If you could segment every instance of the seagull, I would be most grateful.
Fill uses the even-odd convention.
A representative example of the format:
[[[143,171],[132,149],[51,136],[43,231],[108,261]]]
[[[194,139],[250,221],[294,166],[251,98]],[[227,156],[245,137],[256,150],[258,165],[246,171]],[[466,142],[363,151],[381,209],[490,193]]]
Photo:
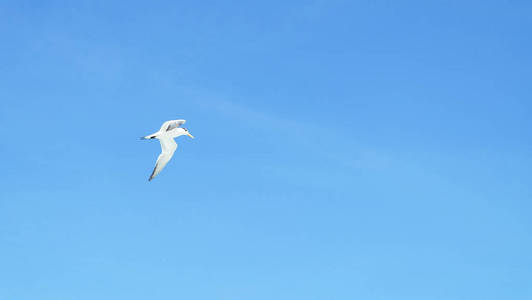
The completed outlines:
[[[159,131],[154,133],[140,138],[143,139],[159,139],[161,146],[162,151],[161,152],[157,159],[155,167],[149,179],[150,182],[154,177],[158,175],[170,160],[178,146],[174,139],[179,136],[187,135],[191,138],[194,138],[188,131],[186,128],[181,127],[187,120],[171,120],[163,123]]]

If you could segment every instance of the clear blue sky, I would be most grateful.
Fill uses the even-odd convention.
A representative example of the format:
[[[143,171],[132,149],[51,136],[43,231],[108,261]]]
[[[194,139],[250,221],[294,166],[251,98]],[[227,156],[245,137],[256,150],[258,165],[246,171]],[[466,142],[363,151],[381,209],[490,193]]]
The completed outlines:
[[[230,300],[415,299],[532,299],[532,118],[532,36],[531,1],[3,1],[0,5],[0,148],[2,173],[0,183],[0,300],[110,299],[225,299]],[[178,138],[179,147],[172,161],[154,181],[147,181],[160,150],[158,142],[137,139],[158,129],[164,120],[184,118],[195,139]]]

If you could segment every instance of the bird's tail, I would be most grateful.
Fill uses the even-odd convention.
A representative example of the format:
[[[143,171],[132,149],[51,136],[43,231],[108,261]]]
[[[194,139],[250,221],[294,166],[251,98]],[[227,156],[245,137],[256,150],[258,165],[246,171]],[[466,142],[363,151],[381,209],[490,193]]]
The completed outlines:
[[[151,134],[146,136],[140,137],[141,140],[151,139],[155,139],[157,135],[155,134]]]

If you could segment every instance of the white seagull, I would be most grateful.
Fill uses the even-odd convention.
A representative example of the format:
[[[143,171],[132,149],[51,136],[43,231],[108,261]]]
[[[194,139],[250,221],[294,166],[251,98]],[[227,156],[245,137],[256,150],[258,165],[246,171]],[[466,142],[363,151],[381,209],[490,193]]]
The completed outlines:
[[[194,138],[188,131],[187,129],[181,127],[187,120],[171,120],[163,123],[159,131],[154,133],[140,138],[143,139],[159,139],[161,145],[162,153],[158,156],[155,167],[149,179],[150,182],[154,177],[158,175],[166,165],[172,157],[174,153],[178,146],[174,139],[179,136],[186,135],[192,138]]]

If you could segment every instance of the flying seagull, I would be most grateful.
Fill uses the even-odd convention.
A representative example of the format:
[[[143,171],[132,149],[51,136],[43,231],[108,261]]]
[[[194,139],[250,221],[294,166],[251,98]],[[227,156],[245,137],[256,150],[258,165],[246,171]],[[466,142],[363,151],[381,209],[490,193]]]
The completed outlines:
[[[150,182],[154,177],[158,175],[166,165],[172,157],[174,153],[178,146],[174,139],[179,136],[186,135],[192,138],[194,138],[188,131],[186,128],[181,127],[187,120],[171,120],[163,123],[159,131],[154,133],[140,138],[143,139],[159,139],[161,145],[162,153],[158,156],[155,167],[149,179]]]

